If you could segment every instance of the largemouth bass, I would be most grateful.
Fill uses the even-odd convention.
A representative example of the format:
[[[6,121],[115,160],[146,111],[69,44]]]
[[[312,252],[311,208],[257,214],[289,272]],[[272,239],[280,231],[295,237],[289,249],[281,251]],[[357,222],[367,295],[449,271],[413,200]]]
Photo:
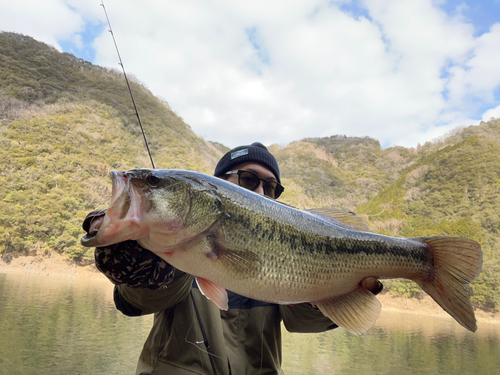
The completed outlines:
[[[128,240],[136,240],[143,247],[152,251],[175,267],[195,276],[201,291],[221,309],[227,309],[227,289],[252,299],[281,304],[312,303],[336,324],[355,334],[362,334],[374,324],[380,313],[380,303],[372,293],[362,286],[361,281],[367,277],[386,278],[406,278],[414,281],[460,324],[471,331],[476,331],[476,321],[470,301],[470,284],[480,273],[482,262],[481,245],[470,239],[440,236],[404,239],[369,233],[365,221],[358,215],[343,211],[324,210],[317,212],[298,210],[218,178],[193,171],[137,169],[126,172],[112,171],[112,202],[105,215],[94,227],[94,234],[83,236],[82,245],[89,247],[105,246]]]

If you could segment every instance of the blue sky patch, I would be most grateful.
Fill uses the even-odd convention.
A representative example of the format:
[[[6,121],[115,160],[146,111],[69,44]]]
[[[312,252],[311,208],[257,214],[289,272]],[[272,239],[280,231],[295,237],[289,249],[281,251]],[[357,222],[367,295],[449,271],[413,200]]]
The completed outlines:
[[[492,25],[500,21],[500,0],[481,0],[477,1],[467,0],[448,0],[439,5],[440,8],[445,11],[448,15],[453,16],[457,14],[462,14],[467,22],[472,23],[475,29],[474,36],[476,37],[488,32]]]
[[[266,48],[265,49],[264,41],[261,35],[255,26],[246,29],[245,32],[249,41],[256,52],[257,56],[261,62],[265,65],[270,65],[270,59],[269,54]]]
[[[385,149],[392,146],[392,142],[391,140],[388,140],[381,142],[381,148],[384,149]]]
[[[494,94],[494,100],[497,104],[498,103],[500,102],[500,84],[499,87],[498,85],[494,91],[493,96]]]
[[[369,21],[373,21],[372,17],[369,14],[368,10],[363,7],[361,0],[353,0],[351,1],[340,4],[339,8],[342,12],[347,14],[356,20],[359,20],[359,18],[363,17],[369,20]],[[330,2],[329,6],[336,6],[339,4],[335,2]]]
[[[96,53],[92,45],[96,37],[102,33],[105,28],[107,28],[107,24],[103,22],[98,23],[87,23],[85,28],[83,32],[77,33],[81,38],[83,44],[79,46],[71,40],[58,40],[59,44],[65,53],[66,52],[71,53],[78,57],[90,62],[95,63],[95,55]]]

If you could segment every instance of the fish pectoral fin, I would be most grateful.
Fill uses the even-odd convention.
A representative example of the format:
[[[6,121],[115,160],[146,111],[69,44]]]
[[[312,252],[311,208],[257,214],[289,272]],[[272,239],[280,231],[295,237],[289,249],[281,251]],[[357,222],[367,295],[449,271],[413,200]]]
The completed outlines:
[[[370,329],[376,321],[381,312],[381,305],[377,298],[369,291],[365,288],[359,287],[355,290],[347,294],[334,297],[313,303],[319,308],[321,312],[339,326],[344,328],[356,335],[361,335]]]
[[[216,260],[220,262],[224,267],[227,270],[239,278],[246,278],[255,277],[261,270],[262,266],[259,255],[251,251],[234,244],[221,239],[209,237],[212,247],[212,254]]]
[[[362,216],[354,212],[347,210],[343,209],[325,208],[316,208],[312,209],[305,210],[323,219],[343,228],[360,231],[367,232],[371,232],[366,221]]]
[[[228,300],[227,291],[223,288],[209,280],[199,277],[195,277],[196,282],[202,294],[214,303],[218,307],[222,310],[228,310]]]

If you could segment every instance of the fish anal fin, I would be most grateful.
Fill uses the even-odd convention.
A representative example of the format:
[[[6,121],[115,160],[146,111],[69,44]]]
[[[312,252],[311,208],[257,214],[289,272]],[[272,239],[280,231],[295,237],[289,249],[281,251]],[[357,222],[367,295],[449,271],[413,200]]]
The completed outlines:
[[[222,310],[228,310],[228,298],[226,290],[215,283],[209,280],[199,277],[195,277],[196,281],[200,291],[204,295],[210,300],[218,307]]]
[[[259,255],[240,246],[218,238],[209,237],[212,249],[211,256],[222,264],[224,268],[236,277],[241,278],[247,278],[254,277],[260,272],[262,267]]]
[[[314,303],[324,315],[331,319],[337,325],[344,328],[355,335],[359,335],[363,334],[373,326],[380,314],[381,309],[381,305],[377,298],[367,289],[360,286],[350,293],[315,302]]]
[[[325,208],[315,208],[306,210],[311,213],[337,225],[347,229],[368,232],[370,232],[368,225],[364,218],[360,215],[354,212],[347,210],[343,209]]]

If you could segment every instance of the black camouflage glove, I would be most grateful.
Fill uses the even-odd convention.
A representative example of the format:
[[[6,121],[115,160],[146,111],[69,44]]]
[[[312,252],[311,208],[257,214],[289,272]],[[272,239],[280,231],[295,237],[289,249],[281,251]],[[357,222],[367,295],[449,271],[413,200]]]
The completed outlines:
[[[137,242],[132,240],[108,246],[95,248],[95,257],[96,267],[113,283],[117,285],[124,285],[135,288],[144,288],[155,290],[166,287],[168,283],[172,281],[175,273],[175,268],[150,251],[141,247]],[[93,219],[106,215],[104,210],[89,212],[82,225],[83,229],[88,233]]]

